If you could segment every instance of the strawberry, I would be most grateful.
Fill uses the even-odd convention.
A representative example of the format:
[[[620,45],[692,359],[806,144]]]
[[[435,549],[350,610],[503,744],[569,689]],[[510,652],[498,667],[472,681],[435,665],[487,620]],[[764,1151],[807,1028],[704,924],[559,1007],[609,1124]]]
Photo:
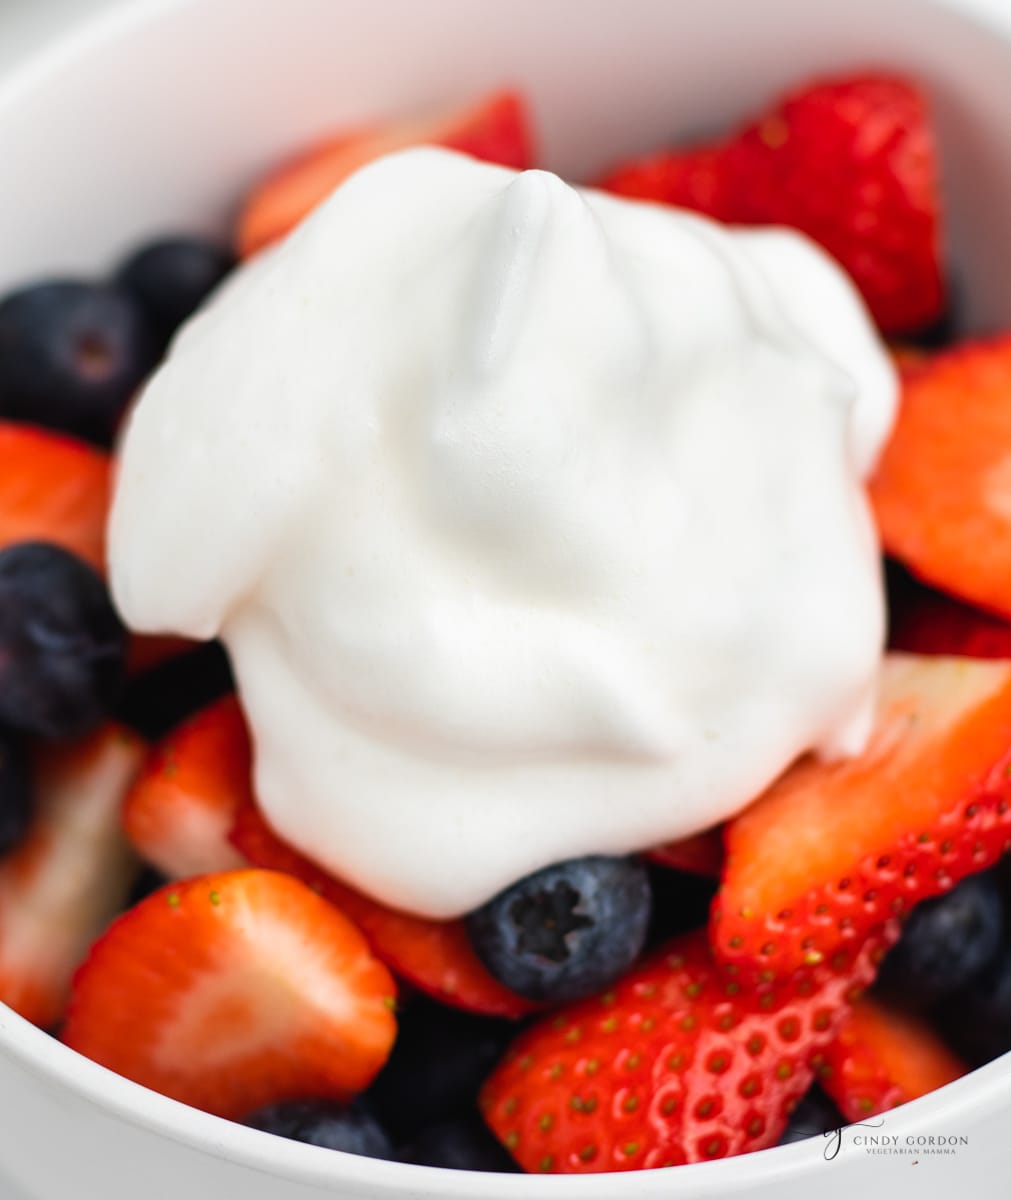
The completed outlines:
[[[658,865],[711,878],[719,878],[724,858],[721,826],[648,850],[645,857]]]
[[[792,226],[819,242],[851,274],[883,332],[901,333],[930,324],[942,314],[944,303],[939,244],[940,204],[935,147],[924,97],[910,81],[890,76],[864,75],[813,83],[783,97],[758,118],[718,144],[666,152],[616,168],[598,184],[616,194],[693,209],[727,223]]]
[[[56,543],[85,559],[99,571],[104,571],[106,519],[110,500],[111,459],[104,452],[68,436],[30,426],[0,421],[0,548],[20,541],[41,540]]]
[[[221,1116],[238,1118],[269,1103],[298,1098],[346,1100],[367,1086],[387,1058],[395,1037],[394,984],[386,969],[372,956],[362,935],[343,914],[295,879],[274,872],[243,870],[198,877],[157,891],[113,923],[76,974],[62,1041],[95,1061],[160,1093]]]
[[[123,797],[144,754],[143,744],[126,730],[110,724],[83,742],[57,747],[47,746],[38,761],[35,777],[35,814],[26,839],[0,863],[0,999],[30,1021],[47,1029],[57,1024],[63,1014],[72,975],[92,941],[127,900],[139,866],[120,830],[120,810]]]
[[[311,146],[294,159],[281,165],[256,184],[247,197],[239,219],[236,239],[239,256],[248,257],[287,234],[355,170],[382,155],[416,145],[433,144],[472,155],[477,158],[521,169],[532,165],[532,137],[523,100],[512,91],[488,95],[472,107],[437,120],[405,122],[344,132]]]
[[[251,747],[245,723],[235,696],[229,696],[196,713],[152,749],[125,801],[122,821],[128,838],[141,856],[168,877],[177,878],[246,866],[246,861],[229,839],[239,807],[250,802]]]
[[[825,964],[749,990],[714,962],[701,930],[680,938],[624,978],[610,992],[556,1012],[522,1033],[482,1090],[481,1105],[487,1124],[527,1171],[569,1173],[631,1170],[716,1159],[774,1145],[785,1127],[790,1112],[813,1080],[812,1056],[826,1047],[851,1000],[873,975],[872,955],[865,951],[846,974],[833,973]]]
[[[1011,841],[1011,663],[890,655],[883,669],[877,718],[866,752],[855,758],[827,763],[811,757],[793,766],[765,794],[726,826],[727,862],[713,907],[711,933],[714,950],[724,961],[783,975],[803,964],[844,957],[893,916],[994,862]]]
[[[940,1041],[930,1028],[919,1018],[887,1008],[868,997],[862,997],[853,1006],[840,1025],[834,1038],[815,1062],[821,1085],[849,1121],[858,1121],[924,1095],[966,1074],[968,1070]]]
[[[421,991],[450,1006],[490,1016],[516,1019],[534,1010],[537,1006],[507,989],[489,974],[474,952],[462,920],[439,922],[395,911],[348,887],[283,843],[267,825],[254,804],[248,804],[239,812],[232,835],[233,844],[255,865],[282,871],[297,877],[346,912],[364,932],[377,956],[399,975]]]
[[[896,650],[925,655],[955,655],[973,658],[1011,658],[1011,623],[971,607],[943,594],[914,585],[906,589],[897,608],[893,613],[890,646]]]
[[[904,374],[902,398],[896,426],[880,460],[869,490],[884,548],[920,578],[967,601],[1011,619],[1011,334],[945,351]]]

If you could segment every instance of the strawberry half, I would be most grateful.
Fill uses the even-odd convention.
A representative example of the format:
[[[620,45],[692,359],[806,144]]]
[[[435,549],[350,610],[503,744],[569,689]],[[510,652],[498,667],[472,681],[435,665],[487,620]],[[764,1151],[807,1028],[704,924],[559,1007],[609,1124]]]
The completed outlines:
[[[105,568],[105,528],[110,499],[111,460],[108,455],[92,446],[65,435],[29,426],[0,421],[0,548],[20,541],[41,540],[55,543],[79,555],[102,573]]]
[[[866,752],[857,758],[827,763],[808,758],[791,768],[762,797],[726,826],[727,863],[712,912],[712,947],[723,961],[783,975],[802,965],[848,955],[893,916],[994,862],[1011,843],[1011,662],[891,655],[886,659],[881,680],[878,717]]]
[[[470,108],[438,120],[423,122],[409,122],[345,132],[312,146],[268,174],[251,191],[240,214],[236,238],[239,257],[248,257],[287,234],[354,171],[380,156],[415,145],[430,144],[465,153],[484,160],[522,169],[533,164],[532,138],[525,106],[519,95],[507,91],[489,95]]]
[[[894,76],[864,75],[813,83],[787,95],[721,144],[665,152],[617,167],[598,185],[620,195],[689,208],[730,224],[787,225],[806,233],[833,255],[855,280],[883,332],[900,333],[928,325],[943,314],[944,294],[940,264],[940,200],[935,145],[924,96],[911,82]]]
[[[235,696],[229,696],[196,713],[152,749],[125,801],[122,822],[128,838],[139,854],[166,876],[174,879],[246,866],[246,861],[229,839],[239,809],[250,802],[251,749],[246,724]]]
[[[39,758],[35,778],[35,814],[26,839],[0,863],[0,999],[27,1019],[44,1028],[54,1027],[63,1015],[73,973],[96,936],[125,904],[140,867],[121,832],[120,813],[123,797],[144,755],[144,744],[126,729],[109,725],[83,742],[61,747],[47,746]]]
[[[791,1110],[813,1080],[812,1056],[827,1045],[854,995],[874,975],[871,954],[865,951],[846,976],[833,973],[825,966],[801,971],[785,981],[765,983],[750,991],[713,961],[703,932],[695,932],[670,944],[663,953],[633,971],[606,994],[559,1011],[523,1033],[483,1088],[480,1106],[491,1129],[527,1171],[571,1173],[632,1170],[716,1159],[774,1145],[785,1127]]]
[[[397,974],[423,992],[449,1006],[489,1016],[515,1019],[535,1010],[537,1006],[507,989],[488,972],[473,950],[462,920],[439,922],[402,913],[386,907],[340,882],[277,838],[254,805],[249,803],[238,814],[231,840],[251,863],[292,874],[346,912],[364,932],[377,956]]]
[[[898,420],[869,487],[876,519],[885,549],[924,581],[1011,619],[1011,335],[942,352],[904,374]]]
[[[395,1037],[394,984],[387,971],[371,954],[363,937],[344,915],[294,878],[272,872],[245,870],[203,876],[159,890],[117,920],[95,946],[75,978],[62,1041],[89,1058],[162,1094],[224,1117],[239,1118],[268,1103],[297,1098],[348,1099],[367,1086],[387,1058]]]
[[[916,1017],[886,1008],[868,997],[861,997],[845,1017],[832,1041],[815,1061],[820,1084],[849,1121],[858,1121],[924,1095],[966,1074],[969,1068],[953,1055],[926,1024]]]

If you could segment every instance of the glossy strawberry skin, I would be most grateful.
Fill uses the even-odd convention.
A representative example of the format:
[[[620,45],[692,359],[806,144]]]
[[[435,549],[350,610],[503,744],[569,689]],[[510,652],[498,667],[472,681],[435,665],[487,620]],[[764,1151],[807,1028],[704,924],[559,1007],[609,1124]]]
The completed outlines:
[[[1011,844],[1011,663],[893,655],[885,663],[878,720],[865,754],[855,759],[826,763],[809,758],[797,764],[752,805],[726,826],[727,863],[711,916],[711,940],[717,957],[743,971],[787,975],[801,965],[844,958],[920,900],[947,890],[963,876],[990,866]]]
[[[813,1080],[813,1057],[826,1047],[851,1002],[872,977],[881,947],[868,945],[845,973],[835,973],[826,965],[802,970],[786,981],[768,981],[749,988],[713,961],[704,934],[697,932],[676,940],[605,994],[546,1017],[522,1034],[485,1086],[480,1102],[485,1120],[526,1171],[546,1173],[622,1171],[711,1160],[770,1146],[778,1140],[792,1109]]]
[[[894,335],[926,326],[940,317],[945,304],[941,267],[938,167],[925,98],[915,86],[902,78],[884,75],[863,75],[812,83],[785,96],[762,115],[719,144],[661,153],[620,167],[603,178],[599,185],[617,194],[688,208],[730,224],[791,226],[813,238],[839,261],[860,289],[882,331]]]

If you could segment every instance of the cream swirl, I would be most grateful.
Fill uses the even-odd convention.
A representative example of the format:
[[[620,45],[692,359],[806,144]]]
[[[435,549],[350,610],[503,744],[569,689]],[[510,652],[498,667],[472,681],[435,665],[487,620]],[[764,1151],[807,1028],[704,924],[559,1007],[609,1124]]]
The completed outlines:
[[[280,246],[240,269],[209,307],[186,327],[142,396],[125,438],[110,531],[113,594],[132,628],[225,639],[255,740],[257,790],[267,817],[287,841],[385,903],[432,917],[455,917],[545,863],[586,854],[631,852],[705,828],[739,810],[806,749],[857,749],[867,730],[884,630],[879,555],[861,484],[891,424],[896,388],[891,367],[847,278],[813,245],[786,231],[736,232],[684,213],[574,189],[546,171],[515,173],[444,151],[420,148],[387,157],[357,172]]]

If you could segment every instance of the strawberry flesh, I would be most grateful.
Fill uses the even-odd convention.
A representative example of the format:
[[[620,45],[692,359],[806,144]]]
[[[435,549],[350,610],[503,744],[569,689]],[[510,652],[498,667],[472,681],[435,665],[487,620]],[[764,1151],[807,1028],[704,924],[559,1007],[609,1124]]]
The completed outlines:
[[[869,997],[862,997],[845,1017],[834,1038],[816,1062],[819,1082],[849,1121],[859,1121],[926,1094],[966,1074],[969,1068],[953,1055],[921,1019],[883,1006]]]
[[[1011,335],[984,342],[970,343],[938,355],[904,374],[902,396],[897,422],[869,487],[872,504],[884,548],[923,581],[1011,620]]]
[[[923,898],[945,891],[965,875],[989,867],[1011,843],[1011,662],[891,655],[886,659],[881,682],[878,718],[866,751],[856,758],[828,763],[809,758],[801,761],[726,827],[727,863],[713,908],[711,934],[714,950],[725,962],[783,975],[800,966],[850,954],[864,939]]]
[[[344,915],[297,880],[274,872],[246,870],[202,876],[159,890],[113,923],[77,973],[61,1040],[87,1057],[153,1090],[217,1115],[235,1118],[281,1100],[324,1098],[343,1102],[365,1088],[384,1063],[395,1039],[394,984],[386,969],[370,953],[364,938]]]
[[[229,839],[239,809],[250,802],[251,747],[245,722],[235,696],[229,696],[196,713],[151,750],[125,802],[122,821],[128,838],[142,858],[170,878],[184,878],[193,875],[239,868],[247,862]]]
[[[250,191],[240,216],[236,238],[239,257],[247,258],[288,233],[354,171],[380,156],[417,145],[432,144],[521,170],[533,164],[532,138],[523,100],[515,93],[506,91],[488,96],[470,108],[437,121],[404,123],[344,132],[313,145],[292,160],[273,170]]]
[[[28,1020],[46,1029],[55,1026],[63,1014],[73,973],[97,935],[126,902],[140,866],[121,832],[120,813],[123,797],[143,757],[144,747],[138,738],[121,727],[110,725],[82,742],[56,747],[48,746],[39,758],[35,774],[35,813],[25,841],[0,862],[0,999]]]
[[[101,573],[105,567],[105,527],[110,500],[111,460],[106,453],[67,435],[18,424],[0,421],[0,548],[24,541],[50,541],[80,556]]]

